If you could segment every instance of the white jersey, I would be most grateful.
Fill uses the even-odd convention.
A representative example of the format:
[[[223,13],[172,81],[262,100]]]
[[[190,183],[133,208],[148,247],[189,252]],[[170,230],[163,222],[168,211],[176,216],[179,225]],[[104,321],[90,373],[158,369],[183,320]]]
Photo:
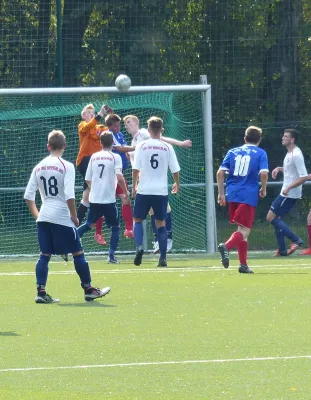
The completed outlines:
[[[288,152],[284,159],[283,166],[283,172],[284,180],[283,185],[281,191],[282,195],[283,190],[287,187],[297,179],[301,177],[305,177],[309,175],[308,174],[306,169],[303,155],[299,147],[295,147],[292,152]],[[287,197],[295,199],[301,197],[302,193],[302,185],[297,187],[290,190]]]
[[[132,168],[140,171],[137,193],[145,195],[161,195],[165,196],[168,195],[168,177],[167,179],[168,168],[173,173],[180,171],[180,167],[178,163],[175,151],[171,145],[160,140],[161,139],[152,139],[152,138],[138,144],[136,148],[134,161]]]
[[[41,161],[33,170],[24,195],[24,199],[35,201],[36,191],[39,189],[42,202],[37,222],[48,222],[71,227],[75,226],[70,217],[70,213],[67,204],[67,200],[71,199],[75,199],[75,192],[74,188],[75,182],[75,170],[73,164],[59,157],[53,156],[50,155]]]
[[[93,154],[88,165],[86,173],[85,180],[92,182],[89,198],[90,203],[106,204],[115,203],[116,199],[117,174],[122,175],[122,160],[120,155],[106,150],[101,151]]]
[[[142,128],[138,130],[138,131],[134,136],[131,143],[131,146],[135,146],[140,142],[150,139],[150,135],[147,129],[143,128]],[[134,161],[135,151],[133,151],[128,153],[130,157],[130,161],[133,166]]]

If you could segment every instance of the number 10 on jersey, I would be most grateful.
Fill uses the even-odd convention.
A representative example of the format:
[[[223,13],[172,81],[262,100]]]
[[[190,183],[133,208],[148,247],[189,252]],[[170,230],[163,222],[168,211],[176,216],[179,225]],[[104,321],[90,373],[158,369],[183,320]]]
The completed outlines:
[[[250,163],[250,156],[248,155],[243,155],[245,156],[239,155],[235,158],[235,166],[233,175],[236,176],[246,176],[248,172]]]

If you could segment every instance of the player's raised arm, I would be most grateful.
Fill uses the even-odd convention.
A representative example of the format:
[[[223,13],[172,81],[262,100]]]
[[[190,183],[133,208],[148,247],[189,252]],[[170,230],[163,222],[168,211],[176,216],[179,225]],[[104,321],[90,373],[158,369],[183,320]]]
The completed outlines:
[[[135,151],[135,146],[121,145],[113,145],[113,149],[118,151],[122,153],[126,153],[130,152]]]
[[[161,136],[161,140],[172,145],[174,145],[183,148],[191,148],[192,146],[192,141],[188,139],[183,141],[181,141],[171,138],[163,136]]]

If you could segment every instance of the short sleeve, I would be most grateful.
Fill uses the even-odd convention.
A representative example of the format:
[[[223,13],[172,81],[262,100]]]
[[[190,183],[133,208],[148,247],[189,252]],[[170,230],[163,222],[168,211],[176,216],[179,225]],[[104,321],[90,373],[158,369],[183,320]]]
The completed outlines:
[[[66,201],[70,199],[75,199],[75,170],[73,164],[69,163],[67,163],[66,168],[66,170],[64,178],[64,189],[65,199]]]
[[[35,167],[32,172],[26,188],[24,195],[24,199],[29,200],[35,201],[36,192],[38,188],[38,185],[36,177],[36,168],[38,167]]]
[[[261,171],[265,171],[269,172],[268,161],[267,155],[265,151],[263,151],[260,157],[259,164],[259,169],[261,173]]]
[[[117,154],[114,154],[115,160],[115,171],[122,171],[122,161],[121,157]]]
[[[134,161],[132,167],[132,169],[140,170],[141,168],[141,154],[142,154],[141,150],[141,146],[139,145],[135,148]]]
[[[304,158],[301,152],[298,152],[300,153],[294,155],[293,160],[297,170],[299,177],[306,177],[308,174],[305,165]]]
[[[228,151],[228,152],[223,160],[223,161],[219,169],[222,170],[229,171],[230,169],[230,160],[231,156],[230,158],[231,151]]]

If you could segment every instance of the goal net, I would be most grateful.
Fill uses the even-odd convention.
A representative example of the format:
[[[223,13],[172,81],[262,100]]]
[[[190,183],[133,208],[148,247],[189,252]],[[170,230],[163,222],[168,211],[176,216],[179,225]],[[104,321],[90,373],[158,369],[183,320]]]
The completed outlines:
[[[141,127],[146,127],[146,120],[153,115],[163,118],[166,136],[180,140],[191,139],[194,146],[189,150],[175,147],[181,170],[181,189],[178,195],[168,195],[172,210],[173,226],[173,248],[175,252],[190,251],[205,251],[207,242],[206,231],[206,197],[204,139],[201,92],[182,92],[110,93],[66,93],[66,89],[62,94],[0,95],[0,155],[1,161],[0,240],[0,256],[11,255],[29,255],[38,253],[38,247],[35,223],[23,199],[23,194],[33,167],[48,154],[46,146],[48,133],[54,129],[61,129],[67,137],[67,147],[63,157],[74,164],[79,147],[77,127],[81,119],[80,114],[83,107],[92,102],[98,111],[103,103],[110,105],[121,118],[129,114],[135,115],[140,119]],[[86,253],[107,251],[109,246],[100,246],[93,239],[94,230],[83,237],[83,243]],[[125,252],[135,251],[134,240],[123,238],[124,223],[121,217],[121,238],[118,250]],[[76,176],[76,202],[78,207],[82,194],[82,179],[77,171]],[[153,237],[149,217],[147,217],[147,228],[148,248],[151,249]],[[122,123],[122,131],[128,143],[132,142]],[[124,174],[131,184],[131,167]],[[104,236],[109,240],[109,230],[104,226]],[[41,199],[37,195],[38,207]]]

